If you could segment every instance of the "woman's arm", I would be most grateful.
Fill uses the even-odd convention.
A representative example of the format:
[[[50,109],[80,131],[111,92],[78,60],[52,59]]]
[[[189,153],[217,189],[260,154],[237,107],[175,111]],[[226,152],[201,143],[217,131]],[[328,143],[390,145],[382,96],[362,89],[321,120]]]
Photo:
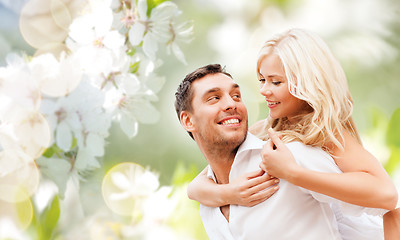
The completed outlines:
[[[400,208],[397,208],[397,209],[387,212],[383,217],[384,234],[385,240],[396,240],[400,239]]]
[[[228,184],[217,184],[212,180],[207,177],[208,166],[199,175],[194,178],[187,188],[187,193],[189,198],[197,201],[206,206],[213,207],[218,207],[231,204],[234,204],[251,207],[266,200],[278,190],[278,186],[272,186],[277,184],[279,180],[275,178],[272,178],[261,170],[256,171],[245,174]]]
[[[265,145],[263,151],[263,161],[259,166],[270,174],[281,179],[285,179],[293,184],[316,192],[324,194],[349,203],[367,207],[381,208],[391,210],[395,208],[397,203],[397,192],[395,186],[386,172],[374,156],[367,151],[352,137],[347,133],[344,134],[345,145],[344,151],[334,150],[335,160],[336,163],[343,173],[324,173],[311,170],[302,167],[296,163],[290,151],[280,139],[274,131],[268,130],[272,141]]]

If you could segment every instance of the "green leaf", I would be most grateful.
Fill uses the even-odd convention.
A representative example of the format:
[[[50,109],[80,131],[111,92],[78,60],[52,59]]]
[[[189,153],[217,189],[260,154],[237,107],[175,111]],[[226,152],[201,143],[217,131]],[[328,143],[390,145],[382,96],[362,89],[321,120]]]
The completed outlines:
[[[389,175],[393,173],[396,168],[400,163],[400,148],[392,147],[391,148],[391,155],[390,157],[384,166],[385,170],[387,171]]]
[[[44,157],[50,158],[55,152],[54,148],[52,147],[48,148],[47,148],[45,152],[43,154]]]
[[[136,53],[136,49],[132,47],[132,49],[131,47],[127,53],[128,56],[132,56]]]
[[[71,149],[74,149],[77,145],[77,139],[74,137],[73,136],[72,142]]]
[[[150,16],[152,9],[164,2],[167,0],[147,0],[147,7],[148,5],[147,11],[147,15]]]
[[[376,107],[371,107],[369,111],[370,111],[371,121],[372,129],[376,129],[378,128],[382,129],[382,128],[386,129],[387,128],[388,120],[384,112],[380,109]]]
[[[38,234],[39,240],[46,240],[51,239],[55,232],[55,229],[57,225],[59,218],[60,214],[59,199],[57,195],[56,195],[50,205],[45,209],[40,217],[40,223],[38,227]]]
[[[176,186],[180,186],[186,183],[191,181],[197,176],[198,172],[198,170],[196,166],[195,165],[191,165],[189,169],[186,168],[183,163],[180,162],[176,167],[172,178],[172,185]]]
[[[400,149],[400,108],[398,108],[393,114],[389,122],[388,128],[387,131],[387,138],[386,138],[388,146],[391,147],[395,147]]]
[[[43,154],[43,156],[47,158],[51,158],[54,154],[58,154],[56,155],[59,156],[63,153],[63,149],[62,151],[55,143],[50,147],[46,149],[46,150]],[[74,143],[74,139],[76,143],[76,139],[74,137],[73,139],[73,145]]]
[[[137,72],[139,68],[140,64],[140,61],[139,61],[137,62],[136,62],[130,65],[129,72],[133,74]]]

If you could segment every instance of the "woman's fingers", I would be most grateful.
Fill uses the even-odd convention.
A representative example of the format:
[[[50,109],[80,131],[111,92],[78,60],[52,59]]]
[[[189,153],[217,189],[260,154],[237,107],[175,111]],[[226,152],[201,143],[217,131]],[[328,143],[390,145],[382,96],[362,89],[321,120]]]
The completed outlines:
[[[255,186],[265,182],[269,180],[274,177],[267,174],[263,174],[263,175],[249,179],[248,182],[248,187],[251,188]]]
[[[246,174],[245,173],[246,178],[251,179],[259,177],[264,175],[265,171],[264,172],[261,168],[260,170],[253,171]]]
[[[277,147],[275,148],[278,148],[282,146],[283,144],[284,146],[284,144],[279,135],[271,128],[269,129],[268,130],[268,134],[270,137],[271,143]],[[275,149],[274,146],[273,149]]]
[[[256,185],[249,189],[250,190],[250,194],[252,195],[267,189],[268,188],[279,183],[279,179],[275,178],[272,178],[268,180],[257,185]]]
[[[272,196],[275,192],[279,190],[279,186],[277,185],[274,186],[258,192],[254,194],[249,197],[249,201],[247,205],[245,206],[251,207],[263,202]]]

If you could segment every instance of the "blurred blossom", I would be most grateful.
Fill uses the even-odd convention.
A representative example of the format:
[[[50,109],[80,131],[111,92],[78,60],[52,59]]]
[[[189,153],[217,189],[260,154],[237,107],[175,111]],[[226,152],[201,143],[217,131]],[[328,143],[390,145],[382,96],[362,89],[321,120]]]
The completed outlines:
[[[14,132],[13,136],[15,136],[17,141],[16,141],[14,146],[16,146],[24,152],[34,159],[40,156],[50,144],[50,128],[46,120],[41,113],[35,111],[27,112],[8,120],[14,125]]]
[[[75,160],[75,167],[79,170],[91,169],[99,167],[96,157],[100,157],[104,155],[105,138],[109,135],[108,130],[111,123],[111,117],[103,110],[104,95],[99,89],[91,85],[85,81],[80,84],[77,89],[66,97],[60,98],[56,101],[50,99],[42,101],[43,111],[51,123],[54,128],[55,142],[62,150],[67,151],[71,150],[73,139],[76,139],[79,150]]]
[[[248,27],[245,22],[235,16],[225,18],[223,23],[212,28],[209,32],[209,45],[213,47],[217,52],[223,56],[226,56],[227,59],[231,59],[231,61],[236,61],[237,55],[241,54],[242,49],[247,45],[248,38],[250,35]],[[236,31],[232,31],[233,28]]]
[[[70,27],[69,38],[67,41],[67,46],[75,52],[75,57],[83,71],[84,71],[90,75],[102,74],[106,76],[110,74],[113,70],[113,66],[120,66],[119,58],[123,56],[122,52],[126,50],[124,44],[126,38],[116,30],[111,29],[113,18],[112,11],[110,7],[104,4],[100,4],[93,9],[88,13],[79,17],[73,21]]]
[[[143,42],[143,51],[150,59],[154,60],[158,49],[158,43],[167,44],[180,62],[186,63],[184,56],[176,42],[189,42],[193,31],[192,26],[186,23],[178,25],[175,24],[175,19],[180,13],[176,4],[169,1],[164,2],[153,8],[149,18],[147,15],[147,0],[138,0],[137,8],[126,9],[126,15],[122,20],[127,28],[129,28],[129,41],[133,46],[137,46]]]
[[[183,53],[178,44],[179,43],[188,43],[192,40],[193,30],[193,25],[190,23],[186,22],[175,26],[176,25],[170,25],[171,29],[170,30],[173,34],[168,43],[167,47],[168,53],[172,52],[176,57],[176,58],[182,62],[182,63],[187,64]]]
[[[30,197],[37,190],[39,183],[39,179],[40,175],[39,170],[31,157],[26,154],[22,151],[18,149],[5,149],[0,152],[0,192],[5,193],[0,195],[0,199],[11,203],[24,201]]]
[[[174,212],[178,202],[178,196],[174,195],[171,196],[172,191],[172,187],[162,186],[158,191],[154,192],[144,204],[144,217],[142,221],[153,224],[161,224],[165,223],[168,219]]]
[[[250,14],[254,14],[256,9],[260,8],[261,1],[259,0],[248,1],[246,0],[221,0],[217,1],[211,0],[194,0],[201,6],[207,6],[217,10],[223,15],[237,15],[240,17],[247,17],[246,13]]]
[[[122,163],[113,167],[106,175],[103,180],[102,189],[103,197],[109,208],[119,214],[134,217],[141,216],[143,209],[143,202],[155,192],[159,186],[158,177],[153,173],[134,163]]]
[[[50,125],[53,129],[52,134],[53,138],[58,147],[65,151],[69,151],[72,145],[73,137],[73,131],[79,131],[81,128],[79,116],[76,110],[78,106],[74,105],[74,102],[68,101],[68,98],[64,97],[57,100],[47,99],[43,100],[42,107],[42,111],[47,119],[49,120]]]
[[[137,224],[139,225],[131,226],[124,226],[124,227],[121,232],[123,236],[127,239],[131,240],[138,239],[149,240],[153,240],[162,239],[169,240],[188,239],[186,238],[180,238],[178,237],[176,232],[171,228],[165,225],[153,225]]]
[[[110,195],[110,200],[114,201],[123,200],[130,197],[134,198],[137,197],[146,197],[153,193],[158,186],[158,180],[156,176],[149,172],[144,172],[142,175],[138,174],[134,174],[138,172],[134,170],[131,166],[127,171],[126,175],[119,172],[112,173],[111,177],[113,184],[124,192],[118,193],[114,193]]]
[[[93,218],[88,219],[86,229],[88,229],[90,239],[95,240],[117,240],[121,239],[120,229],[122,228],[122,224],[118,222],[110,220],[109,216],[105,215],[105,216],[97,214],[98,215],[91,217]],[[81,234],[78,235],[81,236]]]
[[[7,57],[7,67],[0,68],[0,95],[5,101],[0,102],[0,112],[5,111],[6,108],[8,113],[15,112],[14,108],[16,105],[27,110],[37,110],[40,105],[41,95],[39,90],[37,82],[33,78],[31,74],[25,59],[22,57],[15,54],[9,54]],[[9,118],[8,114],[1,114],[0,118],[4,119],[5,117]]]
[[[66,56],[65,52],[63,52],[60,57],[60,62],[51,54],[43,54],[33,58],[29,65],[33,77],[38,84],[39,88],[43,94],[54,97],[58,97],[67,95],[76,88],[81,80],[82,76],[79,66],[73,57]]]
[[[53,182],[46,180],[45,181],[41,181],[39,186],[33,198],[36,207],[38,212],[42,212],[45,208],[47,206],[57,193],[57,187]]]
[[[2,217],[0,217],[0,239],[4,239],[21,240],[30,240],[31,238],[25,233],[24,233],[20,230],[19,230],[15,224],[15,222],[8,218]]]

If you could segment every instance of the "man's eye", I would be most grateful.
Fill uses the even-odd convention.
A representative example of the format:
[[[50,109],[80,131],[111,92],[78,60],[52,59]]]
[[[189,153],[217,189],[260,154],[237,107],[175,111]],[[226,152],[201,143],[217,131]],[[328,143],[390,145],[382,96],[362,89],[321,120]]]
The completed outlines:
[[[231,97],[235,99],[240,99],[242,97],[238,94],[236,94]]]
[[[219,97],[215,96],[208,98],[207,101],[215,101],[219,99]]]

